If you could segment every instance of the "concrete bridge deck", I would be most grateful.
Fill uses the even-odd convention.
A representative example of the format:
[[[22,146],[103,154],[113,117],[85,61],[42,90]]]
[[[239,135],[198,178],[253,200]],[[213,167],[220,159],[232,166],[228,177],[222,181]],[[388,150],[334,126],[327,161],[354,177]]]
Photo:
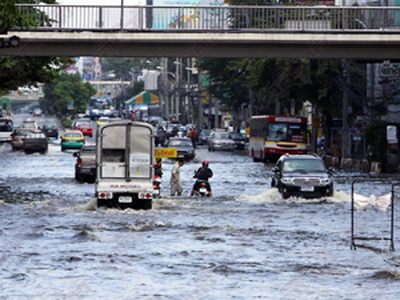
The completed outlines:
[[[376,59],[400,59],[400,33],[386,31],[382,33],[373,32],[353,33],[327,32],[251,32],[156,32],[42,32],[38,31],[30,32],[9,32],[8,36],[16,35],[20,37],[20,44],[14,48],[0,48],[0,56],[68,56],[135,57],[242,57],[265,58],[338,58]]]

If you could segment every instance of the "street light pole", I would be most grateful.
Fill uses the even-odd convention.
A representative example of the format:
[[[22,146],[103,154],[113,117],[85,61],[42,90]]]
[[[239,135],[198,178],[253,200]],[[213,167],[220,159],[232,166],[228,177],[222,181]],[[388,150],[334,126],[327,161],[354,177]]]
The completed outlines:
[[[161,96],[161,100],[163,104],[163,110],[165,119],[168,120],[169,116],[169,96],[168,89],[169,91],[168,76],[167,68],[168,64],[168,58],[161,58],[161,71],[162,69],[161,76],[161,83],[162,89]]]

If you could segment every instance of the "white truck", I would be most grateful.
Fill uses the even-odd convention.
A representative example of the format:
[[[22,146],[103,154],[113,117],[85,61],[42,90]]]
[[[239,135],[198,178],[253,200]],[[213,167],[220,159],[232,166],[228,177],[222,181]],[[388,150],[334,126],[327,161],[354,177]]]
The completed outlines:
[[[97,166],[95,190],[98,206],[141,209],[152,209],[154,165],[154,137],[153,126],[147,123],[124,120],[108,123],[99,127],[97,133],[97,145],[96,162]]]

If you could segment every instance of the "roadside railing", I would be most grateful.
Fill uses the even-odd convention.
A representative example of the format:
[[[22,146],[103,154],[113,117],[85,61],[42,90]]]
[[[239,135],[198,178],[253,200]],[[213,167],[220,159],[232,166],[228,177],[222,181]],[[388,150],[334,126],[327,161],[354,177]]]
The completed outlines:
[[[37,26],[33,28],[22,26],[13,29],[24,31],[118,31],[122,32],[149,31],[167,31],[171,32],[190,31],[228,31],[251,32],[271,32],[276,31],[299,32],[354,32],[361,31],[400,32],[400,7],[323,7],[301,6],[292,7],[288,6],[187,6],[183,7],[171,6],[103,6],[81,5],[76,6],[68,5],[39,5],[17,4],[18,12],[25,17],[35,21]]]

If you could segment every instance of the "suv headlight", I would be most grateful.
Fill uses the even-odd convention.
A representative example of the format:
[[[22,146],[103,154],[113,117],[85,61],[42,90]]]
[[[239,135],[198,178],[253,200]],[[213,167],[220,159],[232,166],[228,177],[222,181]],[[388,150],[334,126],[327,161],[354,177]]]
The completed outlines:
[[[285,184],[292,184],[292,180],[289,178],[281,178],[281,182]]]
[[[330,184],[332,182],[331,178],[325,178],[320,180],[321,184],[326,185]]]

